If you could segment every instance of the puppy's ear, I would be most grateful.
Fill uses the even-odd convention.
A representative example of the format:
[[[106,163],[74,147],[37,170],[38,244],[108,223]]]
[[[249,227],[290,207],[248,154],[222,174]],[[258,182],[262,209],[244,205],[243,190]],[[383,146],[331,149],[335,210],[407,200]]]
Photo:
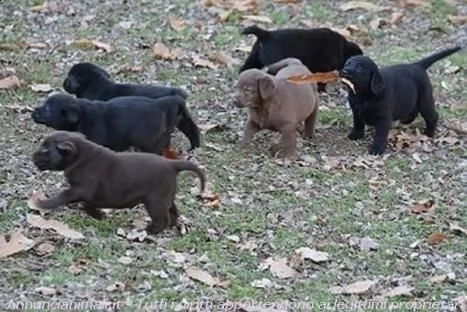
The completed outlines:
[[[373,94],[378,95],[382,94],[384,90],[385,86],[385,84],[381,75],[379,71],[378,70],[374,70],[371,75],[370,86],[370,88]]]
[[[79,111],[75,108],[71,107],[66,107],[62,109],[62,114],[67,121],[68,122],[74,124],[78,122],[80,117]]]
[[[56,148],[61,152],[67,154],[72,154],[76,152],[76,145],[70,140],[64,140],[66,141],[61,141],[56,143]]]
[[[273,78],[269,76],[263,76],[265,77],[261,77],[258,81],[258,87],[261,98],[265,99],[266,98],[270,97],[273,93],[276,87],[276,84]]]

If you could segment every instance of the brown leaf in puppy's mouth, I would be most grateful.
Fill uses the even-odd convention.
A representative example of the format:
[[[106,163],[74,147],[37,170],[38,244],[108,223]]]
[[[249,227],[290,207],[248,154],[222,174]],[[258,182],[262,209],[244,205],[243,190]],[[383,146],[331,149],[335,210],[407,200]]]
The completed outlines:
[[[356,93],[355,88],[352,82],[346,78],[340,76],[338,70],[327,72],[320,72],[304,75],[297,75],[288,77],[287,80],[288,82],[296,84],[317,83],[326,83],[335,81],[339,81],[347,86],[352,90],[354,94]]]

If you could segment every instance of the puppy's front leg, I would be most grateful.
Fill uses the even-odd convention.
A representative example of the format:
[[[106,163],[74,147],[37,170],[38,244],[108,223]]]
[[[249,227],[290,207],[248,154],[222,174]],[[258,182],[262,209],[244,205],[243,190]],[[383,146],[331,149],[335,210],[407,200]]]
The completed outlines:
[[[383,154],[386,148],[388,141],[388,136],[391,128],[391,124],[392,124],[391,120],[384,119],[379,121],[378,121],[375,126],[375,133],[373,142],[372,146],[370,150],[370,154],[375,155],[379,155]]]
[[[242,145],[245,147],[247,147],[251,142],[254,137],[255,134],[260,130],[258,126],[253,121],[249,119],[247,122],[245,127],[242,141]]]
[[[297,157],[296,152],[296,142],[297,136],[296,129],[295,125],[288,125],[284,127],[283,127],[279,130],[281,134],[281,149],[279,155],[280,157],[291,158],[289,159],[294,159]]]
[[[349,103],[352,111],[353,119],[353,127],[351,133],[347,137],[351,140],[358,140],[363,138],[364,136],[365,125],[364,121],[360,118],[358,109],[358,105],[354,99],[349,98]]]
[[[44,209],[54,209],[60,206],[78,202],[83,200],[83,197],[80,192],[73,189],[67,189],[50,198],[43,200],[39,200],[38,202],[38,206]]]

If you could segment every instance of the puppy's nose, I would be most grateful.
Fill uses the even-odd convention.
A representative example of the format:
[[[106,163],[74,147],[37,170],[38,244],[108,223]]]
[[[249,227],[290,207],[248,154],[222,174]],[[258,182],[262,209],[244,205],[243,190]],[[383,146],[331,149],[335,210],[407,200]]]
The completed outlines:
[[[351,72],[346,68],[345,67],[339,71],[339,75],[342,77],[350,78],[349,77],[351,76]]]

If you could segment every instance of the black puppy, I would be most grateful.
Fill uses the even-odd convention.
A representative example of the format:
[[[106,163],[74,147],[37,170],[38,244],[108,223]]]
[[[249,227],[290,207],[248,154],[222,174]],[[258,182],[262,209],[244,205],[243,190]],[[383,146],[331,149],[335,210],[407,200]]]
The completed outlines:
[[[238,72],[253,68],[261,69],[265,66],[275,63],[286,58],[298,58],[312,72],[325,72],[341,69],[348,58],[355,55],[359,55],[364,54],[357,44],[348,41],[340,34],[327,28],[303,29],[283,29],[272,31],[265,30],[255,25],[243,29],[242,34],[246,35],[251,34],[255,35],[257,38],[247,59]],[[318,91],[325,91],[325,84],[318,84]]]
[[[365,56],[355,56],[350,58],[340,72],[340,76],[349,79],[354,85],[356,94],[349,90],[348,100],[353,114],[353,128],[348,137],[352,140],[362,139],[364,135],[365,124],[375,127],[374,141],[369,153],[376,155],[383,154],[387,145],[389,131],[393,121],[399,120],[404,124],[412,123],[419,113],[424,118],[426,125],[425,134],[430,137],[434,136],[439,117],[435,107],[431,84],[426,69],[437,61],[450,55],[462,48],[456,47],[433,54],[414,63],[394,65],[380,69],[371,59]]]
[[[101,68],[91,63],[84,62],[73,65],[63,83],[63,88],[69,93],[74,94],[79,98],[94,100],[106,101],[116,97],[127,96],[142,96],[156,99],[165,96],[173,96],[177,95],[186,100],[187,94],[183,89],[145,84],[126,84],[116,83],[112,81],[108,72]],[[190,150],[200,146],[200,132],[187,109],[185,109],[181,119],[181,123],[177,126],[190,140],[191,145]]]
[[[78,99],[70,95],[61,93],[50,96],[42,106],[36,108],[31,114],[34,122],[48,126],[57,130],[74,131],[82,133],[91,141],[116,151],[123,151],[131,147],[135,147],[144,152],[161,154],[163,149],[169,146],[171,135],[186,110],[184,99],[179,96],[171,96],[154,99],[143,97],[119,97],[106,101],[92,101],[85,99]]]

